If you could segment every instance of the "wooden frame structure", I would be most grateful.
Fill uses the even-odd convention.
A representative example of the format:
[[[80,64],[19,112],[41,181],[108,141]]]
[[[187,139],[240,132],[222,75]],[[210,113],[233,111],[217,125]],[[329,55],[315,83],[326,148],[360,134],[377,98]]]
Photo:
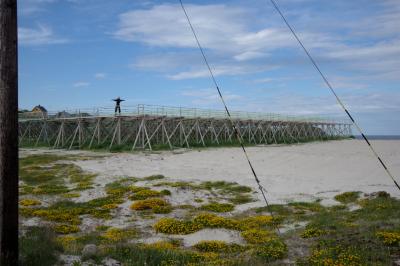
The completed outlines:
[[[266,144],[293,143],[344,138],[351,136],[351,124],[346,122],[336,122],[331,120],[277,119],[264,118],[256,119],[234,118],[232,121],[222,117],[212,118],[213,117],[173,116],[141,113],[121,116],[101,115],[91,115],[68,117],[51,117],[20,119],[19,124],[19,142],[21,146],[45,146],[55,148],[78,149],[114,149],[135,150],[172,149],[180,147],[202,147],[224,145],[233,145],[237,144],[232,127],[232,122],[238,130],[244,143],[249,144]]]

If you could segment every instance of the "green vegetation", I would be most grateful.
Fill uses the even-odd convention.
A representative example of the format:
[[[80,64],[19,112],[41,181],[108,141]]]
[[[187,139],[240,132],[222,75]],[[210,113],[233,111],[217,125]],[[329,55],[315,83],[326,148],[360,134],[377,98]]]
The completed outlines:
[[[334,197],[335,199],[336,200],[344,204],[352,203],[357,201],[361,192],[357,192],[354,191],[350,192],[345,192],[341,194],[339,194]]]
[[[400,201],[383,191],[360,196],[360,192],[345,192],[334,197],[341,204],[328,207],[321,205],[319,200],[308,202],[290,202],[286,204],[275,204],[242,212],[226,213],[232,211],[236,205],[253,201],[251,188],[228,182],[170,182],[160,175],[144,178],[124,177],[105,186],[105,196],[84,202],[74,202],[81,200],[79,190],[93,187],[93,175],[85,173],[79,168],[61,161],[75,159],[72,157],[43,155],[27,157],[21,160],[22,184],[20,188],[20,213],[22,220],[26,217],[39,217],[49,228],[42,228],[21,226],[21,265],[57,265],[58,254],[81,255],[86,244],[97,245],[96,253],[82,259],[101,265],[104,258],[112,258],[126,265],[281,265],[287,262],[299,265],[332,265],[341,266],[376,265],[381,266],[393,264],[400,254]],[[136,240],[145,238],[157,232],[169,235],[183,235],[193,233],[208,228],[218,228],[238,231],[245,242],[240,245],[218,241],[202,241],[190,247],[184,247],[179,241],[165,240],[149,244],[132,244]],[[127,228],[115,228],[102,225],[104,219],[117,218],[128,199],[134,200],[126,221]],[[192,205],[186,203],[172,207],[167,199],[174,203],[175,189],[184,189],[198,197],[193,200],[200,204]],[[80,226],[83,219],[95,219],[97,227],[87,230],[85,226]],[[160,186],[172,187],[171,191],[154,188]],[[153,228],[134,225],[148,222]],[[139,181],[147,181],[146,186],[134,185]],[[278,236],[276,228],[285,228]],[[360,206],[351,210],[349,204]],[[204,202],[200,194],[206,195]]]
[[[56,241],[54,233],[48,228],[36,227],[32,227],[19,239],[20,263],[21,265],[34,266],[52,266],[57,262],[58,258],[58,253],[62,252],[62,247]]]
[[[195,249],[201,252],[209,252],[224,253],[237,252],[245,249],[245,248],[237,244],[229,244],[223,241],[213,240],[215,241],[201,241],[194,245]]]
[[[204,205],[203,205],[199,208],[202,210],[216,212],[229,212],[234,210],[234,205],[227,203],[217,203],[213,202],[215,203],[211,203]]]
[[[351,212],[344,208],[325,208],[306,218],[309,222],[307,228],[300,233],[302,237],[309,237],[313,239],[313,244],[310,256],[298,262],[303,265],[390,265],[390,259],[392,255],[400,252],[400,247],[396,239],[399,235],[400,215],[400,201],[391,197],[386,193],[375,193],[357,202],[361,205],[361,208]],[[345,194],[346,202],[351,194],[352,202],[354,199],[354,192],[340,194],[340,198]]]
[[[73,164],[60,163],[57,161],[66,160],[72,160],[73,157],[49,155],[33,155],[20,159],[20,169],[19,173],[20,179],[26,184],[20,188],[20,195],[29,194],[43,195],[48,194],[64,194],[76,190],[83,190],[92,188],[92,181],[95,176],[96,175],[85,173],[77,166]],[[65,180],[66,180],[75,185],[75,189],[68,189],[65,185]]]
[[[156,209],[157,211],[157,208],[170,206],[168,202],[162,199],[158,198],[149,198],[151,199],[140,200],[133,203],[130,208],[133,210],[139,211],[144,210],[152,210]]]
[[[144,178],[143,179],[143,180],[150,181],[163,179],[166,177],[162,175],[152,175]]]

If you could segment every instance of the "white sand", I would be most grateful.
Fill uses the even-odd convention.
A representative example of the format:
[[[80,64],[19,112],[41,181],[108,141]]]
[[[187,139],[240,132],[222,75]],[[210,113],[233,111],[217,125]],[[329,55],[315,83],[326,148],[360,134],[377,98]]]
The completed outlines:
[[[285,146],[248,147],[248,152],[257,173],[263,185],[268,191],[268,198],[273,202],[279,202],[296,199],[325,198],[330,198],[339,192],[355,190],[365,192],[384,190],[395,196],[400,196],[392,182],[364,143],[359,140],[346,140]],[[75,162],[85,170],[100,173],[103,177],[120,176],[130,176],[143,177],[155,174],[162,174],[169,177],[185,180],[223,180],[236,182],[256,188],[255,182],[242,152],[239,148],[211,148],[213,149],[191,150],[178,154],[171,152],[166,152],[150,154],[138,153],[131,154],[127,153],[115,154],[109,157],[96,160],[81,161]],[[400,141],[388,140],[381,140],[372,142],[400,183]]]
[[[257,173],[263,185],[268,191],[268,197],[272,203],[293,200],[309,200],[315,198],[331,199],[334,195],[341,192],[357,190],[368,193],[380,190],[384,190],[400,198],[400,194],[396,189],[388,176],[364,143],[360,140],[345,140],[343,141],[320,142],[294,145],[252,147],[248,147],[248,152]],[[155,174],[162,174],[173,179],[205,181],[210,181],[222,180],[236,182],[257,188],[253,177],[241,149],[237,148],[211,148],[199,150],[190,150],[179,153],[167,151],[159,153],[121,153],[98,159],[73,162],[87,171],[98,173],[96,183],[104,185],[117,179],[121,176],[128,176],[143,177]],[[380,140],[372,142],[399,182],[400,182],[400,140]],[[260,202],[238,206],[238,211],[260,204]],[[54,152],[59,153],[60,151],[45,151],[41,152]],[[87,156],[93,153],[84,152]],[[329,200],[323,201],[329,204]]]

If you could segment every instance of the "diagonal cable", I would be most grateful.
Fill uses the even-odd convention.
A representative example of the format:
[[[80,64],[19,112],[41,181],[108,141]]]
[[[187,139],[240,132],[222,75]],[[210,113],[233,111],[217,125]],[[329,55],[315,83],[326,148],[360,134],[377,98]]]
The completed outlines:
[[[269,207],[269,204],[266,195],[267,190],[263,187],[251,162],[241,136],[234,123],[226,103],[219,87],[213,72],[208,61],[204,51],[195,30],[192,24],[189,16],[183,4],[182,0],[179,0],[182,9],[195,39],[198,47],[202,55],[204,61],[208,69],[211,78],[218,92],[220,98],[223,104],[233,130],[247,161],[255,180],[261,193],[272,218],[275,221],[274,215],[273,214]],[[277,232],[280,233],[278,226],[277,226],[275,222]]]
[[[400,185],[396,181],[393,175],[374,148],[368,139],[363,132],[363,131],[356,121],[354,120],[352,116],[347,109],[344,104],[335,91],[326,77],[321,70],[319,66],[301,40],[280,9],[275,0],[269,0],[272,4],[283,20],[287,27],[288,27],[292,34],[304,51],[314,67],[322,78],[324,82],[330,90],[335,97],[338,103],[345,112],[350,119],[357,130],[360,133],[372,152],[384,169],[387,174],[392,180],[397,188],[400,190]]]

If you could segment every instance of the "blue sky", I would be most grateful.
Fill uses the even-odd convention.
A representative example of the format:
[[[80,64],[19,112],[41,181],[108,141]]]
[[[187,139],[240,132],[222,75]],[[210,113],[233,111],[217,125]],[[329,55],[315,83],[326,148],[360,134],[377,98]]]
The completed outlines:
[[[119,96],[127,100],[124,104],[129,107],[139,103],[148,104],[222,109],[221,105],[181,9],[177,1],[79,0],[19,0],[19,69],[20,107],[29,109],[38,103],[52,110],[108,106],[112,106],[111,98]],[[186,0],[186,7],[230,108],[237,110],[309,115],[323,114],[332,115],[342,114],[341,110],[269,2],[264,0],[198,1]],[[400,134],[400,2],[396,0],[356,0],[352,1],[304,0],[276,0],[343,100],[368,134]]]

